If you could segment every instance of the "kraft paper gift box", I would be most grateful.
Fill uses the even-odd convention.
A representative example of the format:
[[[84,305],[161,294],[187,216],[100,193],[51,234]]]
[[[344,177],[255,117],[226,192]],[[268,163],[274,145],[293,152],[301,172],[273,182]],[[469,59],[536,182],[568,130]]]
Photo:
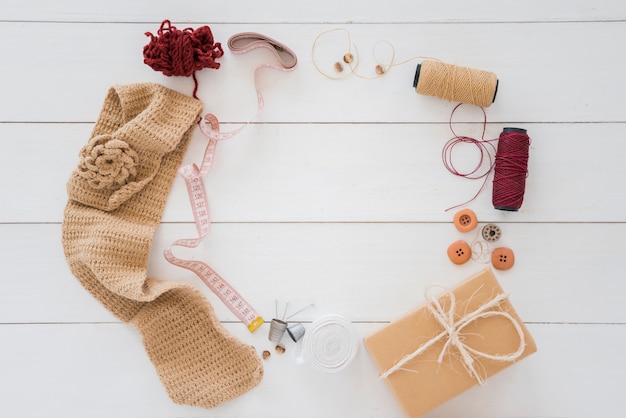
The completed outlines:
[[[516,312],[490,268],[486,268],[451,289],[433,286],[426,290],[426,300],[422,306],[364,339],[365,346],[380,373],[379,378],[384,379],[407,417],[419,417],[470,388],[483,383],[489,377],[537,351],[535,342]]]

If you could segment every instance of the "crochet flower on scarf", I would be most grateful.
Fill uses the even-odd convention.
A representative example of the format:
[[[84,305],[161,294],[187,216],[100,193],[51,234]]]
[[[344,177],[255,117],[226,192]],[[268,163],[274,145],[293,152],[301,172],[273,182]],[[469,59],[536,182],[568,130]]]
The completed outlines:
[[[98,135],[91,139],[81,150],[79,154],[80,160],[78,166],[78,172],[79,176],[86,180],[90,186],[96,189],[116,190],[128,183],[134,181],[137,173],[138,155],[125,141],[113,138],[111,135]]]

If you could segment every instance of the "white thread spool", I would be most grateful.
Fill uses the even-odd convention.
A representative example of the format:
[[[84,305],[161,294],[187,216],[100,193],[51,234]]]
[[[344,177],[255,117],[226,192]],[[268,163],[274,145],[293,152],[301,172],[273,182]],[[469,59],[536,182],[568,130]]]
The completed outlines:
[[[353,328],[352,324],[347,318],[337,315],[326,315],[319,318],[313,322],[303,339],[303,350],[305,357],[319,370],[330,373],[339,371],[345,368],[354,358],[358,352],[359,344],[359,340]]]

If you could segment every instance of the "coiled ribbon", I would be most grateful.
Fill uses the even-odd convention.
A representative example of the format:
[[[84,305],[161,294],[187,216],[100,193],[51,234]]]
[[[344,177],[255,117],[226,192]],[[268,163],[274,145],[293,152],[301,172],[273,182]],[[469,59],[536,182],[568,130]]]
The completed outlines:
[[[471,377],[475,378],[480,385],[484,384],[484,379],[476,369],[475,362],[475,357],[480,357],[492,360],[511,362],[519,358],[523,353],[526,347],[524,332],[521,325],[512,315],[507,312],[492,309],[498,307],[508,296],[502,293],[495,296],[476,309],[455,321],[455,309],[456,301],[453,292],[449,289],[444,293],[450,298],[450,306],[447,312],[442,306],[439,299],[430,294],[427,287],[425,294],[427,302],[426,307],[443,328],[440,333],[422,345],[415,351],[405,356],[392,367],[380,375],[378,379],[385,379],[402,368],[413,359],[423,353],[439,341],[445,339],[444,345],[438,357],[438,363],[441,364],[445,355],[451,348],[455,348],[460,354],[464,367]],[[517,350],[509,354],[500,355],[488,353],[473,348],[464,342],[462,335],[463,329],[478,319],[484,319],[497,316],[505,318],[512,324],[519,337],[519,345]]]
[[[303,351],[307,359],[319,370],[330,373],[337,372],[345,368],[355,357],[358,351],[359,345],[359,341],[351,323],[347,318],[339,315],[330,314],[321,317],[314,321],[309,328],[303,339]]]
[[[173,254],[173,247],[180,246],[190,248],[196,248],[208,233],[210,228],[210,218],[208,201],[204,185],[203,178],[210,170],[218,141],[231,138],[237,134],[247,126],[262,112],[264,105],[263,97],[257,81],[259,71],[263,68],[269,68],[285,71],[290,71],[294,69],[297,63],[296,55],[288,48],[282,44],[268,37],[257,33],[246,32],[235,35],[229,39],[228,46],[234,54],[243,54],[258,48],[267,48],[277,57],[279,64],[265,63],[256,67],[254,74],[254,81],[258,104],[257,112],[249,122],[231,132],[221,133],[219,127],[219,122],[216,116],[212,114],[205,115],[199,125],[201,131],[209,140],[201,163],[199,167],[194,163],[180,167],[178,174],[184,179],[192,209],[198,237],[186,239],[178,239],[165,249],[164,256],[170,263],[194,272],[248,328],[251,333],[258,328],[264,321],[251,305],[223,278],[207,264],[201,261],[180,259]]]

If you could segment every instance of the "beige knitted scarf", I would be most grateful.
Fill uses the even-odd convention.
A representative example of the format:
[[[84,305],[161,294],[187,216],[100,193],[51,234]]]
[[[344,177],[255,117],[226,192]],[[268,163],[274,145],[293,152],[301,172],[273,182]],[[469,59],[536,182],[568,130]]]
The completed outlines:
[[[241,395],[257,385],[263,376],[262,362],[253,347],[244,344],[229,334],[219,322],[206,298],[192,286],[147,276],[147,267],[153,236],[158,225],[171,186],[202,108],[201,102],[155,83],[114,86],[109,90],[89,141],[80,152],[78,166],[73,172],[67,186],[69,198],[65,211],[62,232],[62,244],[71,271],[85,288],[121,321],[132,324],[141,335],[146,350],[169,396],[176,403],[211,408]]]

